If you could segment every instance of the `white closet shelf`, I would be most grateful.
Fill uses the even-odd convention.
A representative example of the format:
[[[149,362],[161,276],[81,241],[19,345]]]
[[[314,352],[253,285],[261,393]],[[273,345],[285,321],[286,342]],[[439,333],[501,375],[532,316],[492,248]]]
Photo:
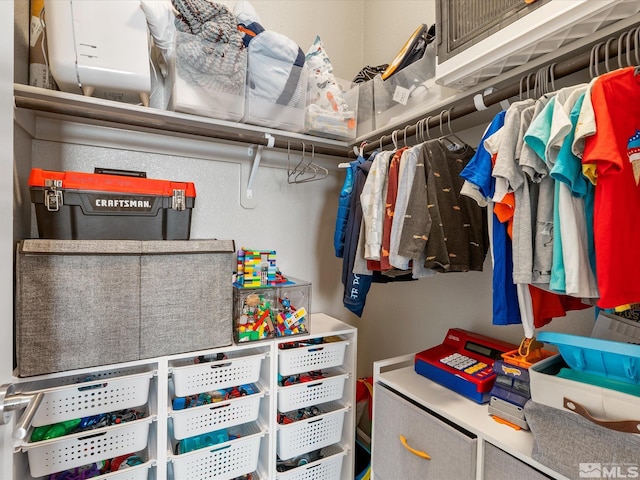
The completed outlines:
[[[90,123],[142,131],[163,132],[174,134],[194,135],[218,141],[239,143],[249,145],[267,145],[269,141],[267,134],[275,138],[275,147],[286,149],[289,145],[292,150],[300,151],[304,143],[308,152],[313,145],[316,154],[346,157],[349,152],[349,144],[343,141],[339,141],[297,133],[176,112],[46,89],[15,83],[14,88],[14,97],[15,107],[32,111],[41,116],[51,116],[82,119],[84,123]]]

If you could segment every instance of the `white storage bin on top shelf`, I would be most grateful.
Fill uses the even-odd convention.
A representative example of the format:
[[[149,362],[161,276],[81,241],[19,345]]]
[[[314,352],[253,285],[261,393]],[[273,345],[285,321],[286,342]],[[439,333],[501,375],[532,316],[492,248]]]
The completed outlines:
[[[216,55],[217,62],[208,60],[203,52],[208,51],[216,52],[217,49],[225,48],[225,44],[209,42],[195,35],[176,31],[175,46],[171,71],[173,83],[169,109],[178,112],[190,113],[224,120],[239,121],[244,114],[245,100],[245,84],[247,64],[247,55],[244,49],[233,50],[234,55]]]
[[[244,356],[233,356],[220,360],[195,364],[188,360],[177,361],[172,364],[172,372],[175,395],[179,397],[183,397],[208,391],[255,383],[259,380],[262,361],[266,356],[266,352]]]
[[[337,341],[326,341],[322,343],[292,348],[280,348],[278,358],[278,370],[280,375],[284,376],[339,366],[343,364],[346,347],[349,343],[348,339]]]
[[[374,80],[370,80],[365,82],[357,84],[354,88],[359,88],[358,99],[357,122],[357,129],[356,136],[361,137],[366,135],[376,129],[374,110]]]
[[[322,85],[312,89],[313,75],[310,75],[308,102],[306,109],[305,126],[305,133],[317,136],[339,140],[352,140],[356,137],[358,118],[359,89],[356,85],[352,88],[350,82],[346,80],[336,79],[335,84],[326,86]]]
[[[375,118],[376,128],[393,123],[394,119],[399,118],[405,113],[420,107],[432,96],[427,81],[435,76],[435,42],[431,42],[427,48],[422,58],[418,60],[383,80],[381,75],[374,77],[373,82]]]
[[[298,67],[289,63],[270,58],[268,64],[264,64],[261,60],[252,55],[250,50],[249,55],[245,107],[245,112],[242,122],[294,132],[302,132],[305,127],[305,115],[307,100],[308,69],[304,67]],[[282,83],[283,75],[287,75],[286,83]]]

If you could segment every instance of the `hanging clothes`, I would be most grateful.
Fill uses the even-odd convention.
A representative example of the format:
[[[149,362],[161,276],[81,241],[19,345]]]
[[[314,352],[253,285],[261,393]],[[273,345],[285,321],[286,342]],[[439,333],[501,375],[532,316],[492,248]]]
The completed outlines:
[[[346,175],[340,192],[336,222],[334,233],[334,249],[336,257],[342,258],[344,251],[345,231],[351,206],[351,202],[357,169],[358,166],[366,160],[363,156],[359,156],[356,160],[349,162],[348,166],[346,170]]]
[[[442,272],[481,271],[488,248],[486,217],[483,209],[471,199],[460,195],[463,183],[460,174],[476,151],[467,145],[452,152],[442,140],[433,140],[424,143],[420,150],[413,183],[411,188],[398,249],[398,254],[417,260],[423,252],[425,256],[425,267]]]
[[[634,175],[640,160],[640,76],[632,66],[600,76],[594,83],[591,92],[591,97],[597,129],[593,136],[586,137],[582,165],[593,165],[596,175],[594,215],[594,236],[596,251],[596,273],[600,295],[598,306],[602,308],[612,308],[624,304],[640,302],[640,283],[636,279],[640,266],[640,251],[637,247],[637,241],[640,236],[640,224],[637,217],[640,210],[640,188]]]
[[[400,168],[398,176],[398,185],[395,208],[391,228],[391,233],[389,259],[391,266],[401,270],[411,270],[412,278],[417,279],[433,276],[437,273],[435,270],[425,267],[425,255],[423,251],[416,260],[412,262],[412,257],[400,255],[399,250],[400,241],[409,200],[410,191],[414,181],[419,156],[422,148],[422,143],[408,149],[406,153],[401,157]]]
[[[356,258],[356,253],[359,240],[362,221],[362,209],[360,197],[372,164],[370,159],[359,164],[356,171],[353,193],[351,199],[350,211],[346,225],[342,277],[342,282],[344,286],[343,303],[345,307],[356,315],[361,316],[365,305],[366,299],[372,280],[372,276],[368,275],[354,274],[353,269]]]
[[[383,232],[380,259],[380,269],[386,275],[393,276],[411,273],[409,271],[397,269],[391,265],[389,260],[391,245],[391,237],[393,220],[395,212],[396,202],[398,191],[398,184],[400,167],[402,158],[406,158],[406,153],[409,147],[404,147],[397,150],[392,156],[388,171],[386,195],[384,200]]]
[[[491,256],[493,268],[492,283],[492,323],[496,325],[521,324],[521,318],[516,287],[513,281],[513,268],[511,240],[506,229],[506,224],[499,220],[493,210],[492,198],[495,190],[495,178],[491,175],[493,166],[492,155],[485,146],[485,141],[503,127],[506,111],[501,111],[493,119],[487,128],[479,144],[474,156],[460,174],[463,179],[471,185],[462,188],[462,193],[475,200],[479,206],[488,205]]]
[[[365,227],[365,234],[366,240],[364,257],[369,260],[379,261],[382,242],[382,234],[384,214],[384,207],[383,200],[386,196],[389,161],[394,152],[384,151],[377,154],[373,160],[369,173],[361,193],[361,202]]]

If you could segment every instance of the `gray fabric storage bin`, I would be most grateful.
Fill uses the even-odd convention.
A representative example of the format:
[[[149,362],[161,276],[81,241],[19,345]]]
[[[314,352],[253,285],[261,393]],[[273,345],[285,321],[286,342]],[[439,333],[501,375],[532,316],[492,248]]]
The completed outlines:
[[[426,480],[474,480],[476,476],[476,458],[477,440],[460,431],[380,384],[376,382],[373,395],[375,412],[373,424],[373,441],[372,469],[377,480],[421,479]],[[430,460],[419,457],[402,444],[400,440],[401,435],[406,438],[408,446],[431,456]]]
[[[489,480],[547,480],[551,478],[500,449],[485,441],[484,448],[483,473],[483,478]]]
[[[16,374],[23,377],[135,360],[230,345],[232,341],[232,281],[234,242],[229,240],[154,241],[106,240],[33,240],[20,241],[17,248],[15,302]]]
[[[533,459],[570,479],[589,478],[604,478],[607,474],[605,470],[624,473],[631,465],[637,474],[640,456],[640,435],[615,431],[595,424],[579,415],[570,411],[553,408],[530,400],[525,405],[525,415],[534,439],[532,455]],[[629,420],[638,420],[640,410],[629,410]]]

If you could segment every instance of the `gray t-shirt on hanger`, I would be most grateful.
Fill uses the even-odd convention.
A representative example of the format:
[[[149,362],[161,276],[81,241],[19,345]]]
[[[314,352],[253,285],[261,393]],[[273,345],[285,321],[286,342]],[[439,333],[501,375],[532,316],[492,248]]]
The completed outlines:
[[[533,249],[531,241],[532,230],[531,221],[531,211],[529,195],[529,184],[518,162],[523,145],[522,137],[523,131],[521,127],[523,111],[533,111],[535,101],[528,99],[512,104],[506,112],[502,138],[497,154],[492,174],[497,180],[495,201],[500,203],[506,190],[514,193],[516,207],[514,211],[512,244],[513,256],[513,283],[530,283],[532,264]],[[498,185],[500,178],[507,182],[506,188],[500,189]],[[525,124],[531,116],[525,114]],[[528,275],[521,275],[528,270]]]
[[[525,141],[520,158],[520,165],[531,183],[530,187],[531,207],[531,224],[533,228],[533,263],[531,273],[531,281],[526,283],[549,283],[553,261],[553,217],[554,195],[554,181],[549,172],[545,159],[540,157]],[[532,118],[529,125],[536,121],[547,122],[540,114],[555,95],[555,91],[542,96],[536,101]],[[534,197],[538,202],[533,202]],[[533,189],[538,191],[532,193]]]

